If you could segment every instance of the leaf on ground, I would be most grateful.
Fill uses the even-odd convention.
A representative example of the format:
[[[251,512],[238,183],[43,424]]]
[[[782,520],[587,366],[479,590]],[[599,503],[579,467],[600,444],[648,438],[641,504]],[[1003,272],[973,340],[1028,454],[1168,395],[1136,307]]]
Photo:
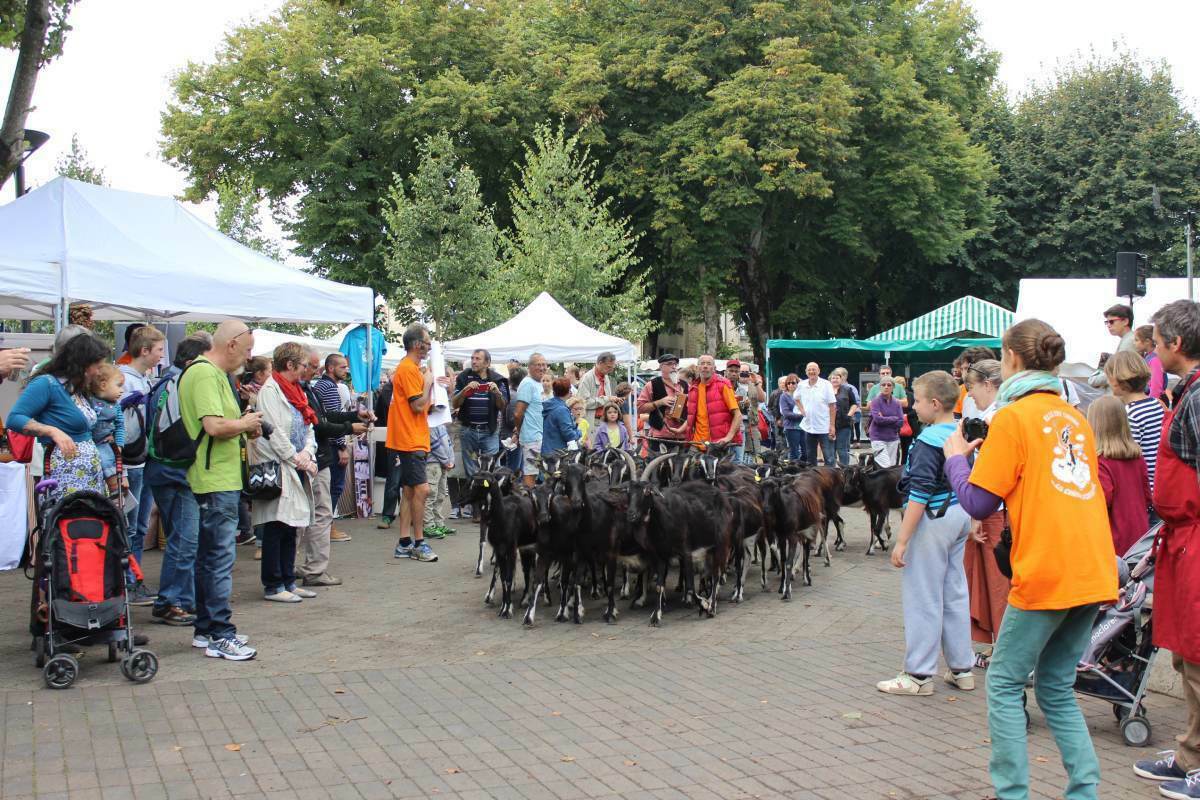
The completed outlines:
[[[576,761],[575,757],[567,755],[565,755],[560,758],[560,762],[567,763],[571,763]]]
[[[842,713],[842,717],[846,719],[861,719],[863,715],[862,716],[862,712],[854,711]]]
[[[626,766],[632,767],[633,766],[637,766],[638,762],[633,760],[626,759],[623,763]]]
[[[486,651],[485,651],[479,650],[481,651],[476,651],[475,655],[478,656],[482,656],[486,655]]]
[[[445,774],[459,774],[463,771],[459,768],[455,767],[450,767],[445,769]]]
[[[1047,763],[1049,759],[1043,756],[1038,756],[1034,759],[1039,763]]]
[[[552,711],[550,716],[561,717],[563,712],[559,711]]]
[[[954,697],[949,697],[945,699],[947,702],[951,702],[951,703],[959,701],[958,700],[958,698]]]
[[[593,633],[591,634],[592,638],[599,638],[599,634],[597,633]]]
[[[176,745],[171,748],[175,752],[179,752],[183,750],[182,746],[181,746]]]
[[[241,750],[241,744],[235,743],[231,743],[224,746],[227,751],[236,752]]]
[[[335,689],[332,693],[339,695],[345,694],[347,692],[343,689]]]

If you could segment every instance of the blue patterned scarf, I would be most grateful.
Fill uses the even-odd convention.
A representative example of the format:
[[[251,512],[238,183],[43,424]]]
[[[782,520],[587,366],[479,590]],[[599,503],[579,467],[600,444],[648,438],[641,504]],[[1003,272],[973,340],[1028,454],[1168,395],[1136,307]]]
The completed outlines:
[[[1062,386],[1059,378],[1051,372],[1036,370],[1025,370],[1011,376],[1001,384],[996,401],[997,408],[1001,408],[1030,393],[1041,391],[1050,391],[1056,394],[1061,392]]]

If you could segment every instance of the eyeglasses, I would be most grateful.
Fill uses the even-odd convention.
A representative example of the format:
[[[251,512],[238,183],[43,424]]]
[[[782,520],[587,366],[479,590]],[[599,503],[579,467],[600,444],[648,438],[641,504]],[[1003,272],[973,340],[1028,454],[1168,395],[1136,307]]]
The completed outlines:
[[[785,385],[797,385],[797,381],[787,381],[786,380]]]
[[[1107,326],[1111,326],[1117,322],[1124,321],[1123,318],[1106,318],[1103,323]]]

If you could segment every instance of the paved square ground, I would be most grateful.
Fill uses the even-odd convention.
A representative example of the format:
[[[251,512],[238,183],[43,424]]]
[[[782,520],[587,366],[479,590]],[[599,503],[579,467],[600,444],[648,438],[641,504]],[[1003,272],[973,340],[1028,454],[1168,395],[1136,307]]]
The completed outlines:
[[[347,583],[297,605],[263,603],[251,547],[238,548],[233,620],[260,650],[256,661],[237,663],[208,659],[190,647],[190,630],[150,624],[149,608],[134,611],[162,664],[151,684],[129,685],[98,650],[86,655],[77,687],[60,693],[44,689],[24,635],[29,584],[18,572],[0,575],[0,593],[9,621],[0,634],[1,795],[7,800],[38,798],[519,798],[877,798],[887,800],[988,797],[986,708],[982,692],[962,693],[941,684],[931,698],[895,698],[875,692],[873,683],[898,671],[902,657],[898,576],[882,555],[866,557],[866,523],[861,511],[849,510],[849,551],[836,555],[831,568],[815,563],[813,588],[799,586],[790,604],[752,584],[742,605],[723,604],[712,621],[674,608],[660,630],[647,627],[648,613],[625,609],[614,626],[600,621],[600,601],[590,601],[584,625],[555,623],[544,610],[532,631],[482,605],[486,582],[473,576],[478,528],[463,523],[458,535],[434,544],[442,559],[436,564],[392,560],[393,533],[375,530],[374,521],[343,523],[354,541],[335,545],[331,571]],[[1108,704],[1082,700],[1104,769],[1103,798],[1159,797],[1155,788],[1131,776],[1128,764],[1148,753],[1123,746]],[[1033,703],[1030,748],[1036,797],[1060,797],[1064,778],[1053,744]],[[1178,700],[1152,695],[1153,746],[1168,748],[1185,715]],[[157,576],[160,556],[153,550],[144,557],[147,576]]]

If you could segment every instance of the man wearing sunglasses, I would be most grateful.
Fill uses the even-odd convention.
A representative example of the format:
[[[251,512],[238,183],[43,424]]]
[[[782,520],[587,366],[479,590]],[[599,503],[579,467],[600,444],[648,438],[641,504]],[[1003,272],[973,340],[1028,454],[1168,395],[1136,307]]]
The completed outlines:
[[[1111,307],[1104,312],[1104,324],[1109,334],[1120,339],[1117,352],[1126,351],[1137,353],[1136,342],[1133,326],[1133,312],[1130,306],[1122,304],[1118,304]],[[1111,353],[1102,353],[1099,360],[1098,367],[1088,380],[1089,385],[1096,388],[1108,388],[1108,382],[1104,372],[1104,367]]]

